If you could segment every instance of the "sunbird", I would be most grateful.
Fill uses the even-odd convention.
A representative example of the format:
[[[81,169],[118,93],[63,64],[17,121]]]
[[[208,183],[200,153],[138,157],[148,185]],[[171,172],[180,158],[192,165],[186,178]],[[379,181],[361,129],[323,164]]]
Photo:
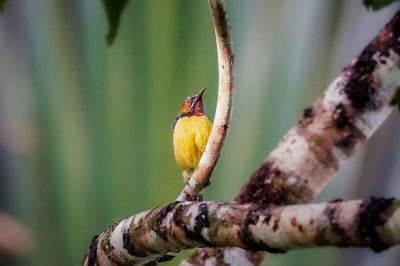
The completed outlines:
[[[212,124],[207,116],[204,112],[202,96],[206,89],[205,87],[197,94],[192,96],[186,97],[181,107],[179,115],[176,118],[173,124],[173,143],[175,159],[178,165],[183,171],[183,177],[185,182],[188,182],[191,175],[198,165],[200,158],[204,151],[212,128]]]

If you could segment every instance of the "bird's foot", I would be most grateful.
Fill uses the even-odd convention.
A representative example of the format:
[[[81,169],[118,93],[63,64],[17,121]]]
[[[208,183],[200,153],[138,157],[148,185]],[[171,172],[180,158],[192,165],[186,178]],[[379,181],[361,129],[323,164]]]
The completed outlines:
[[[195,195],[193,198],[193,202],[194,201],[200,202],[203,201],[203,195],[201,194],[197,194],[199,195]]]

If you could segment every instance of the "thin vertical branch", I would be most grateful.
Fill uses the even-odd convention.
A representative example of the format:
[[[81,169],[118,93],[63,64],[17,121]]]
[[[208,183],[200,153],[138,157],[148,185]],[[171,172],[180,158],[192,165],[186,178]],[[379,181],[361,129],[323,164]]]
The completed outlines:
[[[229,24],[224,0],[209,0],[209,4],[214,25],[217,49],[218,57],[219,85],[218,92],[218,99],[213,126],[207,145],[197,168],[192,175],[177,199],[178,201],[195,199],[210,182],[211,175],[217,163],[223,145],[226,137],[230,121],[233,104],[234,80],[234,60],[233,47],[231,39],[230,26]]]

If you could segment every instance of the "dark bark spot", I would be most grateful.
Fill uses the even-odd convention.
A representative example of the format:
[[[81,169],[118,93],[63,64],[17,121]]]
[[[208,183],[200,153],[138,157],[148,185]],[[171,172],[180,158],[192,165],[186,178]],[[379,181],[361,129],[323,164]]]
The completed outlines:
[[[201,235],[201,232],[203,228],[207,228],[210,226],[208,218],[208,208],[207,204],[203,203],[199,205],[198,209],[199,211],[196,217],[195,216],[195,221],[194,230],[196,233],[197,234]]]
[[[271,160],[264,163],[253,173],[251,178],[236,197],[234,200],[240,203],[255,203],[260,205],[263,207],[267,207],[271,205],[279,205],[292,204],[305,201],[305,199],[309,199],[312,194],[306,183],[302,184],[299,182],[295,185],[292,186],[287,184],[286,180],[289,175],[283,172],[278,168],[274,166]]]
[[[204,244],[208,246],[214,246],[206,240],[201,234],[199,235],[192,231],[187,227],[187,224],[183,224],[182,228],[183,228],[184,231],[187,238],[195,241],[199,243]]]
[[[353,73],[354,78],[359,78],[364,76],[365,75],[369,75],[375,70],[377,63],[373,57],[373,56],[377,51],[374,44],[370,42],[370,44],[366,46],[359,56],[356,62],[353,67],[355,71],[354,75]]]
[[[249,182],[244,186],[239,194],[235,199],[237,201],[241,203],[257,203],[263,205],[267,204],[266,196],[270,197],[272,201],[271,204],[273,204],[280,199],[275,199],[273,198],[281,196],[274,193],[270,193],[270,190],[272,190],[272,187],[266,187],[265,180],[272,179],[273,172],[272,169],[272,163],[266,162],[257,170],[253,173],[251,178]]]
[[[354,126],[353,122],[348,113],[344,105],[341,103],[336,106],[336,108],[333,117],[335,127],[338,131],[338,134],[334,137],[333,141],[335,146],[343,151],[348,156],[352,154],[355,146],[358,140],[365,138],[361,131],[356,127]]]
[[[367,108],[375,110],[379,105],[374,98],[375,98],[376,90],[373,85],[374,85],[374,78],[372,74],[376,67],[377,63],[373,56],[377,51],[374,43],[370,43],[361,53],[357,59],[355,64],[350,68],[351,74],[347,83],[344,89],[344,91],[350,101],[353,108],[359,111],[362,111]]]
[[[302,118],[301,118],[299,122],[299,126],[304,127],[308,126],[313,120],[313,119],[315,115],[314,111],[312,106],[305,109],[304,109]]]
[[[335,145],[339,148],[343,150],[353,150],[354,147],[357,142],[357,141],[356,137],[352,134],[349,134],[337,140],[335,140]]]
[[[370,109],[375,110],[381,107],[381,103],[377,102],[375,95],[376,93],[377,85],[372,74],[377,65],[377,61],[372,57],[375,55],[379,55],[377,59],[382,63],[386,62],[383,57],[389,56],[389,51],[391,50],[400,56],[400,12],[397,12],[393,18],[384,28],[380,33],[361,53],[357,59],[356,63],[348,69],[351,73],[348,83],[344,90],[347,96],[355,110],[362,111],[366,109]]]
[[[279,228],[279,219],[275,219],[274,221],[274,225],[273,225],[272,229],[275,233]]]
[[[269,214],[265,216],[263,223],[266,223],[264,224],[268,225],[271,218],[271,214],[270,216]]]
[[[388,199],[371,197],[370,199],[362,203],[360,207],[359,218],[358,231],[363,241],[370,246],[370,248],[376,252],[380,252],[390,247],[388,245],[382,242],[377,231],[378,227],[383,226],[390,217],[387,212],[389,211],[395,198]]]
[[[198,208],[198,213],[194,219],[194,226],[193,231],[188,228],[187,224],[183,223],[182,226],[183,229],[187,238],[203,244],[210,247],[214,246],[213,244],[208,241],[203,237],[201,233],[204,227],[205,228],[206,228],[210,226],[208,218],[208,208],[207,204],[203,203],[201,203]]]
[[[305,232],[304,231],[302,225],[298,225],[298,228],[301,233]]]
[[[203,203],[199,206],[199,214],[195,218],[195,225],[193,231],[189,229],[185,221],[184,216],[184,212],[185,208],[181,205],[178,205],[175,209],[172,219],[174,223],[177,227],[182,228],[187,238],[206,245],[209,246],[214,246],[206,240],[201,234],[202,229],[205,227],[209,227],[208,214],[207,204]]]
[[[268,252],[271,253],[285,253],[286,251],[279,249],[271,247],[265,243],[263,242],[257,242],[253,237],[253,236],[250,231],[250,225],[255,225],[258,221],[260,214],[261,213],[257,210],[249,210],[249,211],[244,222],[244,225],[242,229],[238,234],[241,241],[245,246],[247,250],[255,251],[259,250],[263,250]]]
[[[304,108],[303,117],[308,118],[312,118],[314,116],[313,109],[312,107],[309,107],[305,109]]]
[[[340,209],[340,205],[336,204],[336,203],[341,201],[341,199],[339,199],[334,201],[335,203],[331,203],[327,205],[326,209],[324,210],[324,214],[326,215],[328,219],[330,224],[331,230],[340,240],[338,244],[339,247],[347,247],[350,240],[350,238],[347,234],[347,231],[343,228],[341,226],[339,222],[338,224],[337,218],[337,214]]]
[[[276,169],[273,169],[273,176],[278,176],[282,175],[282,172],[278,169],[274,168]]]
[[[172,219],[173,221],[177,227],[181,227],[184,222],[183,219],[183,215],[184,209],[182,205],[178,205],[175,210]]]
[[[147,255],[145,252],[138,249],[136,247],[131,236],[132,232],[131,231],[132,227],[130,227],[122,233],[123,243],[123,247],[130,255],[138,257],[146,257]],[[143,224],[143,220],[139,220],[139,223],[135,225],[137,227],[134,229],[135,233],[142,230],[144,226]]]
[[[351,76],[344,90],[354,109],[359,110],[357,111],[362,111],[367,108],[375,110],[377,108],[377,104],[374,101],[374,96],[376,92],[375,88],[371,84],[372,80],[359,79],[358,76]],[[354,70],[355,72],[358,70]]]
[[[165,226],[162,225],[162,223],[165,218],[168,214],[169,213],[174,210],[175,206],[176,206],[177,202],[173,202],[160,209],[155,215],[151,228],[159,237],[165,241],[168,241],[168,239]]]
[[[144,257],[147,255],[143,253],[142,252],[140,256],[138,252],[133,244],[132,242],[131,244],[131,240],[129,232],[123,232],[123,245],[125,250],[127,250],[130,255],[138,257]]]
[[[352,126],[352,122],[348,115],[346,110],[343,104],[341,103],[340,103],[336,106],[333,119],[336,128],[341,130],[346,128],[350,126]]]

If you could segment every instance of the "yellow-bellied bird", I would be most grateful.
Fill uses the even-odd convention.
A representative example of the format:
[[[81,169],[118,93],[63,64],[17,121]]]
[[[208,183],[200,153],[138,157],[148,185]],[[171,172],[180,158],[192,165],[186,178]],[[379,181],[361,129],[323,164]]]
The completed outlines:
[[[186,183],[188,181],[192,173],[196,168],[207,143],[211,130],[212,124],[207,116],[205,115],[203,106],[202,97],[206,87],[197,94],[192,96],[186,97],[183,103],[179,114],[176,118],[173,125],[173,143],[175,158],[178,165],[183,171],[183,176]]]

